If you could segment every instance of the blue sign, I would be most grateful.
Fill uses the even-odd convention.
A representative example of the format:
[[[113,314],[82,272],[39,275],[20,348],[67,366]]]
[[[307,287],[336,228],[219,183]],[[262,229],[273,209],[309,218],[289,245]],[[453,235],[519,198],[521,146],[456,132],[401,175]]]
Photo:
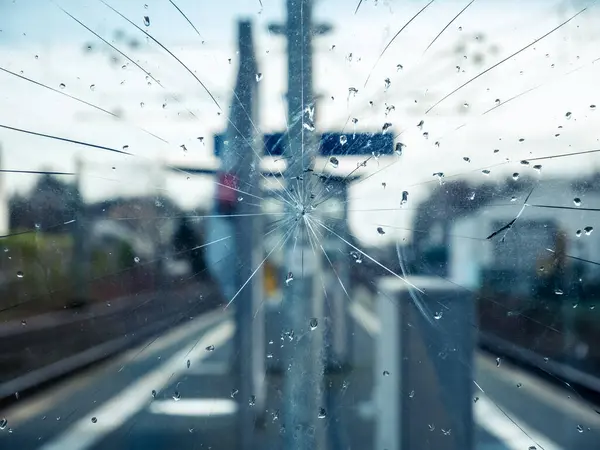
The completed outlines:
[[[344,133],[324,133],[321,138],[319,153],[322,156],[359,156],[376,154],[377,155],[391,155],[394,151],[394,142],[392,134],[382,133],[363,133],[345,134]]]
[[[361,133],[345,134],[337,132],[333,133],[325,133],[321,136],[319,144],[319,156],[359,156],[376,154],[377,155],[391,155],[394,151],[394,145],[393,134],[389,133]],[[287,145],[286,133],[272,133],[264,135],[264,154],[270,156],[285,156]],[[214,153],[217,158],[221,157],[226,146],[225,134],[218,134],[214,136]]]

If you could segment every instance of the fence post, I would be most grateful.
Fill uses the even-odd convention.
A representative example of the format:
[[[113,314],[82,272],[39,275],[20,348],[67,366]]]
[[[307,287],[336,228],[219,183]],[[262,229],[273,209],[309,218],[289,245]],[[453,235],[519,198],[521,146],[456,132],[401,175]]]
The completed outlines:
[[[406,450],[418,448],[442,448],[448,450],[469,450],[473,448],[473,354],[475,346],[474,310],[473,299],[469,292],[439,278],[429,277],[410,277],[406,280],[425,292],[420,294],[406,282],[395,277],[386,277],[379,281],[378,288],[380,294],[377,300],[377,307],[381,330],[378,342],[375,369],[376,401],[379,413],[377,424],[375,448],[385,448],[389,450]],[[420,302],[426,312],[416,307],[413,295]]]

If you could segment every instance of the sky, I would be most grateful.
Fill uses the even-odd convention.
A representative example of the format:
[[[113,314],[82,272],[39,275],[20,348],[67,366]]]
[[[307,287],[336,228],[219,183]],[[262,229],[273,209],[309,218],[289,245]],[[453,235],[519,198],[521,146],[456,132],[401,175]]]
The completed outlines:
[[[321,99],[317,105],[317,131],[353,131],[351,118],[357,118],[356,130],[375,132],[387,121],[405,147],[403,155],[370,160],[364,173],[378,173],[351,187],[350,224],[356,235],[370,246],[398,236],[410,238],[410,233],[391,232],[383,239],[374,232],[377,223],[409,224],[414,210],[438,182],[431,174],[443,171],[447,180],[458,174],[478,183],[502,180],[515,171],[543,177],[567,176],[596,170],[596,156],[546,160],[540,174],[518,164],[523,159],[598,148],[599,112],[589,106],[600,105],[600,94],[593,83],[598,77],[600,30],[592,26],[598,15],[594,2],[570,1],[477,0],[428,48],[431,41],[469,1],[437,0],[401,32],[382,55],[393,36],[425,5],[424,1],[365,0],[355,15],[356,4],[347,0],[315,1],[314,22],[332,24],[332,34],[314,38],[314,86]],[[126,145],[133,158],[0,129],[3,169],[72,171],[80,160],[84,195],[90,200],[157,190],[170,196],[185,209],[209,203],[215,183],[208,177],[188,179],[185,175],[166,175],[156,165],[197,166],[217,165],[212,154],[212,136],[224,129],[237,67],[236,38],[238,19],[250,19],[253,24],[260,79],[260,129],[266,132],[286,129],[286,55],[284,37],[271,35],[266,26],[286,19],[283,0],[246,0],[219,2],[174,1],[196,26],[199,36],[168,0],[107,2],[166,46],[194,72],[224,109],[222,114],[205,90],[176,60],[98,0],[18,0],[0,2],[0,66],[111,111],[120,110],[121,120],[1,71],[0,124],[121,149]],[[556,27],[589,3],[590,8],[554,33],[469,83],[427,112],[432,105],[464,83]],[[164,89],[62,11],[60,7],[122,51],[162,83]],[[35,176],[11,173],[4,178],[5,194],[31,187]],[[341,158],[340,172],[353,169],[357,161]],[[400,207],[401,191],[409,191],[409,203]],[[530,89],[534,90],[504,105],[505,101]],[[481,114],[495,106],[498,99],[502,105],[488,114]],[[392,209],[375,214],[365,210]],[[349,96],[351,87],[359,91]]]

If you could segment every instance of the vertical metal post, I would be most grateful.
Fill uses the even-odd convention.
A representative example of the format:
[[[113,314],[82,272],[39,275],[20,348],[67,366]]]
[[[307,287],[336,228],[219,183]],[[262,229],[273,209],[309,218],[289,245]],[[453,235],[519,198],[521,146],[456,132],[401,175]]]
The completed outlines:
[[[315,260],[309,241],[305,215],[310,188],[315,182],[306,170],[312,167],[317,148],[314,133],[311,126],[304,127],[305,121],[312,120],[306,108],[314,109],[314,101],[312,87],[312,0],[287,0],[287,23],[285,29],[287,36],[288,68],[288,82],[289,164],[286,170],[287,185],[297,204],[288,206],[290,214],[298,217],[298,228],[297,241],[290,239],[286,247],[286,272],[292,272],[295,280],[284,287],[283,307],[286,323],[295,337],[289,351],[285,368],[284,405],[285,449],[311,450],[319,447],[319,431],[316,426],[317,419],[324,414],[319,397],[322,392],[323,364],[319,339],[314,339],[312,333],[305,335],[310,328],[309,323],[314,312],[314,280]]]
[[[72,301],[79,303],[87,301],[87,284],[86,279],[88,263],[85,244],[85,238],[86,234],[85,225],[85,203],[83,199],[82,187],[83,160],[79,156],[76,160],[76,171],[75,182],[77,197],[74,201],[75,209],[74,214],[75,222],[73,228],[73,247],[71,264],[71,268],[74,279],[74,289]]]
[[[236,352],[234,356],[238,375],[239,427],[240,449],[256,449],[254,435],[255,423],[264,412],[265,399],[264,324],[264,312],[261,306],[263,298],[263,273],[260,269],[263,254],[262,233],[261,206],[255,204],[254,198],[261,198],[260,170],[258,153],[256,149],[257,131],[256,127],[258,90],[256,78],[257,68],[253,44],[251,22],[241,21],[238,28],[239,42],[239,62],[238,75],[231,106],[231,123],[227,131],[229,150],[223,157],[223,167],[236,177],[241,190],[253,197],[242,199],[237,202],[235,212],[238,217],[230,218],[234,223],[237,267],[227,268],[237,272],[236,284],[238,290],[250,279],[251,280],[239,293],[234,302],[236,321]],[[242,198],[245,194],[235,193]]]

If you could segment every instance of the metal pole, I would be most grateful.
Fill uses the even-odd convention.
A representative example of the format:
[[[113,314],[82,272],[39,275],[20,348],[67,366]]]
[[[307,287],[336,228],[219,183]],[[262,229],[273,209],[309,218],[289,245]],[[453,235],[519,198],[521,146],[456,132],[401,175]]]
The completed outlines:
[[[240,189],[249,194],[252,198],[240,199],[236,204],[236,213],[242,216],[233,218],[236,242],[235,246],[238,266],[228,268],[237,272],[236,282],[237,290],[249,280],[251,280],[239,293],[235,300],[236,332],[236,353],[233,357],[237,366],[237,395],[239,408],[239,434],[240,444],[238,448],[251,450],[257,448],[254,437],[255,423],[264,415],[265,405],[264,311],[261,305],[263,298],[263,273],[260,269],[263,256],[261,206],[254,203],[253,198],[261,198],[261,187],[258,170],[259,158],[256,148],[257,130],[256,126],[258,90],[256,78],[257,68],[253,44],[251,22],[241,21],[238,28],[239,42],[239,62],[238,75],[231,107],[231,124],[227,131],[230,151],[223,154],[223,167],[237,178]],[[246,195],[237,193],[240,197]]]
[[[288,190],[297,200],[295,205],[288,206],[290,214],[297,216],[298,226],[297,241],[290,239],[286,245],[286,272],[292,272],[294,280],[284,287],[283,309],[290,332],[294,336],[285,367],[284,401],[285,449],[311,450],[319,447],[319,430],[316,425],[319,416],[326,414],[319,399],[322,392],[323,364],[321,351],[315,338],[319,333],[311,333],[309,324],[314,310],[314,279],[315,260],[308,238],[308,230],[305,220],[305,207],[309,197],[308,192],[315,182],[307,168],[311,168],[316,152],[316,141],[312,126],[304,126],[313,119],[307,109],[314,110],[314,101],[312,87],[312,0],[287,0],[287,22],[286,26],[288,61],[288,83],[289,163],[286,173]]]
[[[75,219],[72,236],[73,240],[73,247],[71,264],[71,268],[74,278],[74,289],[72,301],[78,303],[87,301],[87,287],[86,278],[88,265],[85,238],[86,234],[85,223],[85,203],[83,198],[82,189],[83,160],[78,156],[75,163],[76,167],[75,187],[76,186],[77,197],[74,201],[75,209],[74,213]]]

